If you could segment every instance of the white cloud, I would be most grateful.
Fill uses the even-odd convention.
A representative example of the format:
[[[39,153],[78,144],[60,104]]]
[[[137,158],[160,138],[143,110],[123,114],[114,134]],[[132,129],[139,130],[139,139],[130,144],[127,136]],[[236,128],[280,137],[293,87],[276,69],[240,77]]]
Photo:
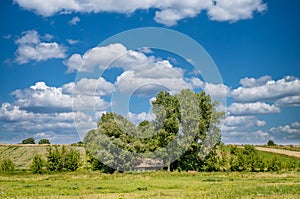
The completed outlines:
[[[68,39],[67,38],[67,42],[71,45],[77,44],[79,41],[78,40]]]
[[[220,1],[215,1],[216,5],[210,7],[207,11],[210,18],[210,19],[218,21],[226,21],[235,22],[244,19],[250,19],[253,17],[253,13],[255,12],[259,12],[259,13],[263,12],[267,9],[267,5],[262,1],[264,0],[218,0]]]
[[[9,103],[4,103],[1,105],[0,112],[0,121],[14,122],[19,121],[23,121],[25,117],[26,118],[28,119],[28,118],[32,119],[34,116],[34,114],[32,113],[28,113],[24,110],[20,110],[20,108],[21,107],[12,105]]]
[[[292,144],[291,143],[295,144],[299,144],[300,136],[300,122],[294,122],[294,123],[287,125],[285,125],[274,127],[269,130],[269,134],[274,138],[275,143],[279,142],[283,144],[286,143]]]
[[[124,72],[117,78],[116,85],[120,91],[120,92],[129,94],[135,92],[142,95],[153,95],[162,90],[169,90],[176,93],[186,88],[190,88],[190,85],[184,81],[183,76],[183,71],[179,68],[173,67],[168,60],[160,61],[155,63],[141,66],[133,68],[130,70]]]
[[[104,78],[101,77],[97,79],[91,79],[83,78],[76,82],[77,83],[73,82],[69,83],[62,86],[62,93],[69,94],[74,94],[79,95],[77,94],[92,96],[103,96],[111,94],[114,90],[114,85],[111,83],[106,81]]]
[[[136,124],[138,124],[143,121],[146,120],[150,121],[155,119],[155,115],[152,113],[148,113],[144,112],[137,114],[129,112],[128,112],[127,116],[129,120]]]
[[[230,105],[227,109],[232,115],[249,115],[262,114],[279,113],[281,109],[274,105],[270,105],[265,103],[260,102],[256,102],[254,103],[247,103],[243,104],[239,103],[234,103]]]
[[[205,83],[204,91],[212,97],[215,98],[224,98],[229,94],[230,90],[231,89],[227,86],[223,84],[219,84]]]
[[[257,79],[253,78],[249,78],[247,77],[240,80],[240,84],[244,87],[246,88],[250,88],[254,87],[261,86],[265,85],[268,81],[272,80],[272,77],[267,75],[265,76],[263,76]]]
[[[30,110],[36,112],[56,112],[71,111],[73,107],[76,110],[104,110],[109,107],[109,103],[105,102],[100,96],[113,92],[109,89],[113,89],[113,85],[102,78],[97,79],[83,79],[76,83],[72,82],[64,85],[61,87],[52,87],[48,86],[43,82],[38,82],[28,88],[21,90],[19,89],[11,93],[15,99],[15,104],[23,109]],[[73,93],[73,89],[76,84],[76,91],[81,91]],[[96,87],[98,82],[100,86]]]
[[[274,101],[282,98],[294,96],[299,96],[300,85],[300,81],[297,77],[288,76],[276,81],[267,79],[264,84],[259,83],[257,86],[257,81],[254,80],[254,83],[249,85],[249,81],[244,79],[243,83],[248,82],[246,87],[240,87],[232,91],[230,95],[232,97],[237,101],[240,102],[252,102],[268,100]]]
[[[240,130],[243,129],[255,126],[263,126],[266,124],[265,121],[258,120],[255,116],[229,116],[227,117],[226,117],[223,123],[224,125],[224,131],[230,131],[240,129]]]
[[[193,88],[204,88],[205,87],[205,83],[198,78],[193,77],[190,81]]]
[[[287,125],[275,127],[274,127],[269,130],[273,133],[281,133],[294,134],[298,134],[299,138],[300,136],[300,122],[295,122],[290,125]]]
[[[94,67],[99,67],[100,69],[104,69],[109,66],[112,67],[118,67],[126,69],[153,62],[153,57],[148,57],[141,52],[134,51],[125,49],[126,47],[119,43],[114,43],[116,44],[111,44],[107,46],[101,46],[95,47],[89,50],[82,55],[78,54],[74,54],[67,60],[64,63],[68,68],[67,72],[80,71],[93,71]],[[111,63],[114,66],[110,66]]]
[[[44,2],[32,0],[14,0],[14,2],[25,9],[33,11],[44,16],[50,16],[56,14],[74,12],[90,13],[111,12],[129,14],[134,12],[137,10],[141,10],[156,9],[154,20],[157,22],[168,26],[175,25],[178,21],[182,19],[194,17],[206,9],[208,15],[211,20],[222,21],[229,21],[233,22],[239,20],[252,18],[255,11],[261,13],[267,9],[267,5],[261,0],[241,0],[237,1],[227,0],[218,1],[208,0],[192,0],[188,1],[176,0],[161,1],[153,0],[143,0],[145,1],[133,0],[124,1],[114,0],[109,1],[103,0],[86,0],[84,1],[70,0],[50,1]]]
[[[201,88],[209,95],[213,98],[218,99],[227,97],[230,91],[230,88],[227,86],[223,84],[215,84],[204,82],[198,78],[196,78],[194,77],[189,80],[193,88]]]
[[[59,108],[66,109],[70,110],[72,106],[72,96],[63,94],[62,92],[62,88],[52,87],[47,86],[44,82],[37,82],[37,83],[29,88],[26,88],[22,90],[19,89],[11,93],[14,96],[16,105],[20,106],[24,108],[28,108],[41,107],[49,109],[55,109]]]
[[[73,17],[68,23],[68,24],[73,25],[77,25],[78,22],[80,22],[80,18],[76,16],[77,17]]]
[[[16,44],[19,44],[18,48],[16,52],[16,56],[15,61],[20,64],[28,63],[30,60],[37,61],[44,61],[53,58],[65,58],[65,51],[66,51],[65,47],[55,42],[42,42],[40,39],[42,38],[38,33],[37,31],[33,30],[28,30],[30,31],[23,32],[22,37],[17,40],[16,39]],[[48,39],[50,35],[45,35],[43,38]]]
[[[275,101],[275,105],[281,107],[297,106],[298,108],[300,105],[300,94],[297,96],[291,96],[285,97]]]

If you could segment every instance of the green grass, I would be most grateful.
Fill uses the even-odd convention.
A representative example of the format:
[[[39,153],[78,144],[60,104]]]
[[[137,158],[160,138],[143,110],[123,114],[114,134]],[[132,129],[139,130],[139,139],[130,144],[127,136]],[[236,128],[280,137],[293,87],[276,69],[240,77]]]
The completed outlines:
[[[175,172],[171,173],[165,172],[128,173],[122,174],[105,174],[95,171],[82,171],[74,173],[61,173],[38,175],[27,173],[17,173],[0,174],[0,197],[7,198],[300,198],[300,172],[275,173],[200,173],[192,174],[184,172],[180,173]]]

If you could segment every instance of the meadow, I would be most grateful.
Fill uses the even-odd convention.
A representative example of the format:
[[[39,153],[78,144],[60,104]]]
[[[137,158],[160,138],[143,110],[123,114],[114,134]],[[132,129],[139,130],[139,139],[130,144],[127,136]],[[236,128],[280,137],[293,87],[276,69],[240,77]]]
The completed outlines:
[[[245,171],[239,172],[232,172],[227,169],[223,172],[198,172],[194,171],[182,172],[175,171],[171,172],[163,171],[140,171],[120,173],[106,174],[100,171],[92,171],[86,161],[87,158],[84,147],[72,146],[67,145],[68,148],[73,148],[79,151],[83,164],[76,172],[54,172],[46,171],[41,174],[34,174],[29,169],[29,165],[33,156],[38,153],[45,157],[47,145],[2,145],[0,148],[0,159],[9,158],[17,165],[15,171],[7,172],[0,172],[0,198],[39,198],[43,199],[52,198],[66,199],[79,198],[100,198],[128,199],[137,198],[225,198],[296,198],[300,198],[300,158],[260,151],[256,151],[258,156],[267,161],[275,157],[281,162],[287,163],[292,161],[297,165],[295,170],[284,169],[274,172],[249,172]],[[230,146],[226,146],[218,150],[217,154],[224,154],[226,158],[231,150]]]
[[[96,198],[171,198],[269,198],[300,198],[300,172],[268,173],[224,172],[171,172],[161,171],[134,173],[126,173],[104,174],[98,171],[78,171],[74,173],[70,172],[36,175],[29,173],[20,173],[20,172],[0,174],[0,197],[5,198]]]

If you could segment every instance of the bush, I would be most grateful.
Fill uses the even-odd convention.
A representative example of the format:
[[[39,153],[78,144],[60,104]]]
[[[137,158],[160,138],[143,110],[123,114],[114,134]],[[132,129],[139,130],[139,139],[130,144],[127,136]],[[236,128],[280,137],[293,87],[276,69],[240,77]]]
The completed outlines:
[[[22,144],[35,144],[35,142],[34,138],[28,138],[24,140],[23,139]]]
[[[275,146],[276,145],[273,140],[269,140],[267,144],[267,146]]]
[[[44,164],[45,164],[43,159],[42,159],[41,155],[37,154],[33,157],[33,158],[32,162],[30,166],[31,171],[36,174],[39,174],[43,173],[43,168]]]
[[[40,144],[50,144],[50,143],[49,139],[42,139],[37,143]]]
[[[268,171],[278,171],[282,169],[282,164],[280,160],[276,157],[275,157],[271,159],[268,164]]]
[[[60,149],[56,146],[55,145],[54,150],[52,147],[48,147],[47,150],[47,169],[50,171],[61,171],[63,170],[74,171],[79,168],[80,164],[80,154],[77,150],[71,149],[68,151],[65,146],[61,147]]]
[[[3,159],[2,161],[1,159],[0,166],[0,171],[5,172],[10,171],[14,171],[15,169],[15,164],[9,159]]]
[[[70,171],[74,171],[78,169],[80,165],[80,153],[77,151],[71,148],[66,154],[65,160],[65,164],[64,164],[66,169]]]

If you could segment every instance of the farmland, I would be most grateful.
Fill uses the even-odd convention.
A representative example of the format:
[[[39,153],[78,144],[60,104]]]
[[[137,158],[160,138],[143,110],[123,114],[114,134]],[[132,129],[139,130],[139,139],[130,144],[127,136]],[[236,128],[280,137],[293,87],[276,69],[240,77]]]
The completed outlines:
[[[79,151],[81,159],[84,164],[75,172],[45,172],[42,174],[33,174],[29,169],[32,157],[37,153],[45,157],[47,152],[48,145],[0,145],[0,159],[9,158],[16,164],[16,170],[11,172],[4,172],[0,173],[0,198],[104,198],[210,198],[300,198],[300,175],[299,168],[291,170],[284,169],[276,172],[228,172],[197,172],[193,171],[183,172],[173,171],[175,172],[159,171],[143,172],[139,171],[122,173],[116,172],[112,174],[106,174],[99,171],[93,171],[87,167],[85,148],[81,147],[66,145],[67,148],[72,148]],[[275,157],[282,162],[294,161],[299,166],[300,159],[294,157],[261,151],[257,151],[257,154],[267,160]],[[228,152],[230,147],[226,146],[218,151]]]

